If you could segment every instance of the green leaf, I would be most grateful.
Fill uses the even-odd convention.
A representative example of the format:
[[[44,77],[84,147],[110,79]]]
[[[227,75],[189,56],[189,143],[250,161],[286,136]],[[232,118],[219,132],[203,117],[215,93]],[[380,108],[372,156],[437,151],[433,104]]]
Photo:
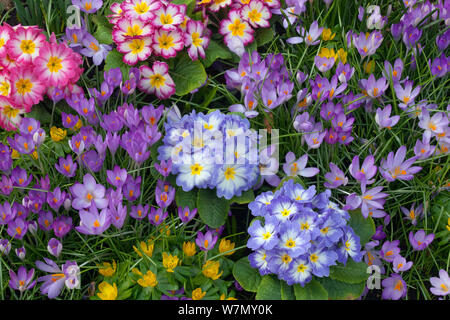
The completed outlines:
[[[207,76],[204,68],[202,63],[198,60],[192,61],[186,53],[178,55],[180,56],[175,59],[175,65],[173,69],[169,70],[169,72],[176,86],[176,94],[180,96],[185,95],[198,88],[206,82]]]
[[[297,300],[327,300],[328,298],[328,294],[324,287],[316,280],[314,279],[308,283],[303,287],[299,284],[296,284],[292,287],[294,288],[295,296]]]
[[[233,271],[233,276],[246,291],[257,292],[259,286],[261,281],[261,277],[258,271],[250,266],[249,261],[247,255],[239,260],[234,264]]]
[[[260,29],[262,28],[257,29],[255,37],[256,42],[257,46],[258,47],[262,46],[272,41],[274,37],[274,33],[272,28],[268,27],[270,28],[266,28]]]
[[[285,281],[281,281],[281,294],[282,300],[296,300],[295,294],[294,291],[293,286],[289,286]]]
[[[372,217],[364,218],[359,208],[358,210],[349,211],[350,217],[349,225],[360,238],[361,247],[365,245],[375,233],[375,226]]]
[[[267,275],[262,278],[262,279],[257,291],[255,299],[258,300],[281,300],[281,285],[279,280],[272,276],[268,275]]]
[[[94,37],[101,43],[107,44],[111,44],[113,43],[112,32],[112,26],[109,22],[105,16],[92,16],[92,21],[97,25],[97,29],[95,33],[94,32]]]
[[[196,1],[194,0],[172,0],[172,3],[175,4],[184,4],[187,6],[186,11],[186,15],[190,15],[193,11],[195,7]]]
[[[230,203],[245,204],[247,204],[253,201],[254,201],[255,197],[254,193],[252,189],[250,189],[248,190],[243,192],[241,196],[237,197],[233,197],[230,201]]]
[[[221,59],[227,60],[232,58],[232,55],[230,51],[225,46],[218,42],[211,39],[208,47],[205,52],[205,59],[202,59],[203,62],[205,67],[208,67],[212,65],[214,61],[215,61],[220,58]]]
[[[130,67],[126,64],[123,61],[123,55],[116,50],[112,50],[107,54],[104,70],[107,71],[118,67],[121,69],[123,76],[124,79],[127,79],[128,77]]]
[[[329,299],[334,300],[354,300],[360,297],[364,290],[365,282],[363,282],[356,284],[351,284],[329,278],[320,278],[319,280],[320,284],[324,287],[328,294]]]
[[[352,284],[360,283],[367,280],[368,276],[367,269],[367,265],[363,262],[355,262],[350,257],[345,266],[341,264],[334,266],[330,266],[330,276],[332,279],[341,281]]]
[[[198,192],[197,203],[197,207],[199,215],[203,222],[207,224],[210,228],[218,228],[224,224],[228,215],[230,208],[229,201],[223,198],[218,198],[216,195],[216,191],[211,189],[200,189]]]
[[[176,189],[175,196],[175,201],[178,207],[180,207],[184,208],[187,206],[191,210],[192,210],[197,207],[196,206],[197,191],[198,190],[194,189],[188,192],[183,191],[181,188],[177,187]]]

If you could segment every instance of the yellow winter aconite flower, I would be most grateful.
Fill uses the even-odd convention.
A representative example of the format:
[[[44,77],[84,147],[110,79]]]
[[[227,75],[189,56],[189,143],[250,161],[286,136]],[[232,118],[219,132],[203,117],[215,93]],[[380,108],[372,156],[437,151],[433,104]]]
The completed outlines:
[[[205,297],[206,292],[202,292],[202,289],[200,288],[198,288],[192,291],[192,300],[199,300],[203,299],[204,295]]]
[[[376,61],[372,60],[368,62],[365,62],[363,65],[363,67],[365,72],[369,74],[373,73],[375,68],[375,62]]]
[[[196,247],[195,242],[184,242],[182,248],[184,253],[187,257],[191,257],[195,255],[196,253]]]
[[[32,152],[31,157],[36,160],[38,159],[38,154],[36,150]]]
[[[115,260],[112,260],[112,264],[108,262],[103,262],[102,265],[104,266],[99,266],[99,273],[104,276],[106,277],[110,277],[114,275],[117,269],[117,266]]]
[[[209,260],[203,265],[202,272],[205,276],[212,279],[212,280],[216,280],[222,275],[223,271],[219,273],[220,262],[219,261],[215,261]]]
[[[145,288],[148,287],[155,287],[158,283],[156,279],[156,274],[155,274],[150,270],[147,271],[146,274],[142,274],[137,268],[133,268],[132,271],[134,273],[142,277],[140,278],[142,279],[138,279],[137,282],[139,285]]]
[[[334,58],[335,62],[337,60],[338,56],[333,49],[322,47],[318,55],[321,57],[325,57],[329,59],[330,58]]]
[[[163,266],[166,268],[167,272],[174,272],[173,269],[178,265],[179,259],[176,255],[172,256],[171,254],[167,254],[166,252],[163,252]]]
[[[324,27],[322,34],[322,39],[325,41],[331,40],[335,37],[336,33],[332,33],[331,29],[325,28]]]
[[[83,123],[82,122],[80,118],[73,128],[73,130],[77,131],[82,127]]]
[[[17,150],[13,149],[12,148],[11,157],[13,159],[20,159],[20,154]]]
[[[53,141],[58,142],[62,140],[66,137],[67,133],[67,131],[61,128],[58,128],[54,126],[50,129],[50,135]]]
[[[227,299],[225,294],[223,294],[220,296],[220,300],[237,300],[236,298],[232,297],[228,297]]]
[[[347,60],[347,55],[348,53],[342,48],[337,51],[337,54],[340,60],[343,64],[346,64]]]
[[[101,291],[97,293],[97,296],[102,300],[116,300],[118,293],[117,287],[115,283],[112,285],[104,281],[103,282],[99,284],[99,291]]]
[[[236,251],[231,251],[230,250],[234,249],[235,245],[235,243],[232,243],[230,240],[222,239],[219,244],[219,252],[221,253],[225,253],[225,256],[226,255],[231,255]],[[226,251],[230,251],[230,252],[228,252]]]
[[[141,251],[146,255],[149,257],[152,257],[154,246],[154,244],[152,240],[148,240],[146,244],[144,241],[141,241],[140,244],[140,250],[134,246],[133,247],[133,248],[137,254],[141,257],[143,257]]]

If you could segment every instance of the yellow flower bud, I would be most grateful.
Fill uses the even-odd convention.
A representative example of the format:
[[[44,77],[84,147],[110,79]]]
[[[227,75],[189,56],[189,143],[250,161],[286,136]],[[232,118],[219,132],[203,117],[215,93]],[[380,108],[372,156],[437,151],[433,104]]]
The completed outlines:
[[[166,268],[167,272],[174,272],[173,269],[178,266],[179,259],[176,255],[172,256],[171,254],[167,254],[166,252],[163,252],[163,266]]]
[[[79,119],[75,126],[74,125],[73,130],[77,131],[81,128],[83,124],[81,119]]]
[[[372,60],[368,62],[365,62],[363,65],[363,67],[365,72],[369,74],[373,73],[375,69],[375,62],[376,61]]]
[[[20,159],[20,154],[17,150],[13,149],[12,148],[11,158],[14,159]]]
[[[206,292],[202,292],[202,289],[200,288],[198,288],[192,291],[192,300],[199,300],[203,299],[204,295],[205,297]]]
[[[196,253],[196,247],[195,242],[184,242],[182,248],[184,253],[187,257],[191,257],[195,255]]]
[[[325,28],[324,27],[322,34],[322,39],[325,41],[331,40],[335,38],[336,33],[332,33],[331,29]]]
[[[222,253],[226,252],[225,255],[231,255],[236,251],[231,251],[230,250],[234,249],[235,245],[235,243],[232,243],[230,240],[222,239],[219,244],[219,252]],[[230,251],[231,252],[228,252],[226,251]]]
[[[149,269],[145,275],[139,272],[142,277],[142,278],[137,280],[137,283],[141,286],[145,288],[146,287],[155,287],[158,283],[156,279],[156,274],[155,274],[150,270]]]
[[[66,137],[67,133],[67,131],[63,129],[53,126],[50,130],[50,135],[53,141],[58,142],[62,140]]]
[[[38,154],[36,150],[34,151],[33,151],[31,155],[33,159],[37,160],[38,158]]]
[[[101,291],[97,293],[97,296],[102,300],[116,300],[118,294],[118,290],[116,284],[111,285],[104,281],[103,282],[99,284],[99,291]]]
[[[117,269],[117,266],[115,260],[112,260],[112,264],[108,262],[103,262],[102,265],[104,266],[99,266],[99,273],[104,276],[106,277],[110,277],[114,275]]]
[[[343,49],[342,48],[337,51],[337,54],[340,60],[343,64],[346,64],[347,60],[347,52]]]
[[[211,280],[216,280],[222,275],[223,271],[219,274],[220,261],[216,261],[208,260],[203,266],[202,270],[202,274],[207,277],[213,279]]]

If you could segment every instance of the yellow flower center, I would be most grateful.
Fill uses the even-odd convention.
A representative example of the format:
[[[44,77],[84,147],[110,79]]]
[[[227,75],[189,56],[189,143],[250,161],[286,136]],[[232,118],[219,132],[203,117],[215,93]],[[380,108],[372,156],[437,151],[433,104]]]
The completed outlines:
[[[234,180],[235,178],[235,169],[231,167],[228,167],[225,172],[224,174],[226,179],[227,180],[231,180],[229,179]]]
[[[171,15],[169,14],[161,14],[160,19],[161,24],[165,25],[169,25],[173,23],[173,19]]]
[[[51,56],[47,64],[49,71],[53,73],[53,72],[58,73],[62,68],[62,61],[60,58],[53,56]]]
[[[158,74],[157,74],[150,76],[150,85],[153,87],[159,88],[165,84],[165,79],[162,75]]]
[[[35,51],[35,47],[36,47],[35,43],[31,40],[22,40],[20,45],[20,49],[21,49],[23,53],[28,54],[33,54]]]
[[[145,44],[144,40],[140,39],[133,39],[131,43],[130,42],[129,47],[132,51],[132,54],[136,55],[137,54],[143,51],[144,47],[145,49]]]
[[[203,167],[201,166],[197,163],[193,165],[191,165],[191,175],[200,175],[202,171]]]
[[[228,27],[229,31],[231,31],[232,35],[235,36],[243,37],[244,36],[244,32],[246,27],[244,23],[241,23],[239,19],[235,19],[235,21],[231,24]]]
[[[203,43],[203,39],[201,38],[199,33],[197,32],[193,32],[191,36],[192,40],[192,44],[197,47],[202,45],[201,44]]]
[[[259,22],[261,20],[262,14],[263,13],[261,13],[255,9],[253,9],[253,10],[249,12],[248,16],[251,21],[254,22]]]
[[[17,91],[20,95],[24,95],[30,92],[32,92],[31,91],[33,87],[33,83],[28,79],[19,79],[16,83],[16,87]]]
[[[158,40],[159,46],[162,49],[167,50],[174,46],[174,41],[173,37],[165,33],[163,33],[159,38]]]

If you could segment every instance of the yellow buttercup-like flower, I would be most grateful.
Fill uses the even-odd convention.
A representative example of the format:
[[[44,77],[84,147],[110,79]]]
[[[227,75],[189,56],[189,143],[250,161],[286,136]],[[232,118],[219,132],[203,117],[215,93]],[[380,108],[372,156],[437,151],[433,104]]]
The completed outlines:
[[[53,141],[58,142],[62,140],[66,137],[67,133],[67,131],[61,128],[58,128],[54,126],[50,129],[50,135]]]
[[[318,55],[321,57],[325,57],[329,59],[330,58],[334,58],[335,62],[337,60],[338,56],[333,49],[322,47]]]
[[[204,295],[205,297],[206,292],[202,292],[202,289],[200,288],[198,288],[192,291],[192,300],[199,300],[203,299]]]
[[[80,118],[73,128],[73,130],[77,131],[81,128],[83,124],[81,119]]]
[[[177,266],[179,262],[179,258],[175,255],[173,256],[170,254],[165,253],[167,252],[163,252],[163,266],[166,268],[167,272],[174,272],[173,269]]]
[[[31,153],[31,157],[36,160],[39,158],[38,155],[38,154],[36,150]]]
[[[337,33],[332,33],[331,29],[325,28],[324,27],[322,34],[322,40],[326,41],[334,39],[334,38],[336,34]]]
[[[196,247],[195,242],[184,242],[182,248],[185,255],[185,256],[190,257],[194,256],[196,253]]]
[[[340,60],[343,64],[346,64],[347,60],[347,55],[348,53],[342,48],[337,51],[337,54]]]
[[[152,257],[154,246],[154,244],[152,240],[148,240],[146,244],[144,241],[141,241],[140,244],[140,250],[134,246],[133,247],[133,248],[137,254],[141,257],[143,257],[141,251],[146,255],[149,257]]]
[[[97,293],[97,296],[102,300],[116,300],[118,293],[117,287],[115,283],[112,285],[104,281],[103,282],[99,284],[99,291],[101,291]]]
[[[450,230],[450,216],[448,219],[447,226],[446,227],[449,232]]]
[[[203,266],[202,270],[202,274],[209,278],[213,279],[211,280],[216,280],[222,275],[223,271],[219,274],[220,261],[216,261],[208,260]]]
[[[227,299],[225,294],[223,294],[220,296],[220,300],[237,300],[236,298],[232,297],[228,297]]]
[[[221,253],[225,253],[225,256],[226,255],[231,255],[236,251],[231,251],[230,250],[234,249],[235,245],[235,243],[232,243],[230,240],[222,239],[219,244],[219,252]],[[230,251],[230,252],[228,252],[226,251]]]
[[[145,288],[146,287],[155,287],[158,283],[156,279],[156,274],[155,274],[150,270],[147,271],[146,274],[142,274],[137,268],[133,268],[132,271],[134,273],[142,277],[140,278],[142,279],[138,279],[137,282],[139,285]]]
[[[102,265],[104,266],[99,266],[99,273],[104,276],[106,277],[110,277],[114,275],[117,269],[117,266],[115,260],[112,260],[112,264],[108,262],[103,262]]]
[[[17,150],[13,149],[12,148],[11,157],[13,159],[20,159],[20,154]]]

